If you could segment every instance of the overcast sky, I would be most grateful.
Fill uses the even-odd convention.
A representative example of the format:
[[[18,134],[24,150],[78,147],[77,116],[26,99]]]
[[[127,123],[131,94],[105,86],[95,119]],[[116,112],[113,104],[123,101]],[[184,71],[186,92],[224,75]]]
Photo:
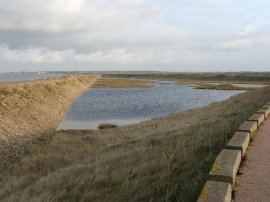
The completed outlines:
[[[0,0],[0,72],[15,71],[71,70],[145,70],[170,71],[270,71],[270,0],[264,0],[119,0]]]

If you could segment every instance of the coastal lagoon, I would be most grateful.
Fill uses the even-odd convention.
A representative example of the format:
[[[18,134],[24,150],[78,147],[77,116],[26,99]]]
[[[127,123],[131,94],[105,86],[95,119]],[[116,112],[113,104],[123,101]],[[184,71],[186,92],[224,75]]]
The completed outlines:
[[[164,116],[169,114],[207,105],[214,102],[219,102],[227,99],[232,96],[245,91],[233,90],[213,90],[195,89],[186,85],[178,84],[171,82],[157,81],[155,87],[145,88],[92,88],[83,93],[75,100],[71,103],[65,115],[63,121],[58,125],[58,130],[79,129],[97,129],[100,124],[107,123],[120,125],[126,125],[136,123],[157,117]]]

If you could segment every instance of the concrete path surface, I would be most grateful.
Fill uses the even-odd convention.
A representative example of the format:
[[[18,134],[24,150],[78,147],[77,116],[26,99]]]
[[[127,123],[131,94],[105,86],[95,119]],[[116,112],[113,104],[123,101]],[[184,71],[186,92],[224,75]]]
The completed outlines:
[[[267,119],[257,132],[257,134],[254,141],[250,143],[249,150],[248,148],[246,160],[243,164],[240,170],[241,175],[237,179],[238,185],[235,194],[235,202],[270,202],[270,118]]]

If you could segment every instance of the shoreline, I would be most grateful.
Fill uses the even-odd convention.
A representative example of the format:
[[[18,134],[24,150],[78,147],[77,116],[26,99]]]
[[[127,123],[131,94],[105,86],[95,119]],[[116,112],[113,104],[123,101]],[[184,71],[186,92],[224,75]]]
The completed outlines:
[[[184,111],[188,109],[192,109],[196,108],[200,106],[204,106],[214,102],[217,102],[228,99],[228,98],[237,94],[245,91],[239,91],[230,93],[231,95],[225,97],[217,100],[213,98],[211,101],[209,99],[206,103],[202,102],[194,103],[187,106],[185,104],[181,107],[161,114],[153,114],[149,113],[148,116],[140,116],[133,117],[132,112],[129,116],[127,113],[125,118],[106,118],[107,114],[103,115],[101,119],[78,119],[78,116],[76,119],[72,119],[72,111],[76,114],[84,112],[79,112],[73,109],[67,117],[67,119],[62,120],[60,124],[57,128],[57,130],[79,130],[84,129],[94,130],[98,129],[100,124],[112,124],[120,126],[124,126],[134,124],[136,124],[140,122],[149,120],[170,115],[171,113],[175,113]],[[137,84],[137,80],[121,79],[113,78],[115,79],[103,79],[102,82],[106,87],[101,89],[103,93],[103,90],[107,90],[113,94],[116,87],[120,90],[128,88],[129,89],[133,89],[134,86],[131,87],[130,84]],[[164,85],[171,84],[181,87],[181,86],[190,87],[186,84],[183,84],[172,81],[150,80],[152,81],[146,80],[138,80],[142,83],[147,83],[151,82],[155,84],[153,87],[157,88]],[[105,103],[104,106],[111,106],[112,99],[109,103]],[[110,112],[110,107],[105,107],[100,110],[103,111],[108,108]],[[94,87],[91,89],[97,91],[100,90]],[[154,111],[160,110],[155,108],[150,109]],[[79,103],[84,102],[82,98]],[[117,113],[114,113],[115,117],[117,117]],[[184,99],[181,104],[186,102]],[[101,83],[100,79],[97,83]],[[95,97],[95,93],[91,95]],[[73,102],[71,102],[69,106],[71,106]],[[136,88],[144,90],[143,88]],[[224,91],[224,93],[225,94],[228,92]],[[190,89],[191,92],[193,89]],[[183,95],[179,95],[180,97]],[[69,107],[67,111],[68,113]]]
[[[215,103],[202,107],[143,122],[138,124],[111,129],[95,131],[62,131],[54,132],[27,145],[23,154],[18,160],[7,167],[0,176],[0,185],[2,185],[0,196],[5,200],[22,198],[26,201],[38,198],[44,200],[59,201],[67,199],[81,200],[86,197],[91,201],[111,201],[113,195],[115,201],[127,199],[128,194],[135,202],[144,199],[156,201],[167,198],[172,201],[195,201],[200,192],[209,171],[216,157],[241,123],[270,99],[270,88],[264,88],[239,94],[219,103]],[[156,187],[165,187],[157,191]],[[12,188],[11,183],[17,185]],[[66,191],[65,187],[73,192]],[[77,191],[83,188],[84,192]],[[46,189],[43,188],[46,183]]]

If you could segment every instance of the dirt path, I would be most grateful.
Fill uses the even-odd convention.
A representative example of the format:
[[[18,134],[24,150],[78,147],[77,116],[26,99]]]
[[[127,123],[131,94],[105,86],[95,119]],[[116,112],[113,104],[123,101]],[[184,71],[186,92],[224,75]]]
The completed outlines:
[[[235,202],[266,202],[270,201],[270,117],[259,130],[255,139],[252,143],[247,154],[247,159],[244,164],[243,168],[241,170],[242,175],[238,178],[238,182],[239,186],[236,191]]]

